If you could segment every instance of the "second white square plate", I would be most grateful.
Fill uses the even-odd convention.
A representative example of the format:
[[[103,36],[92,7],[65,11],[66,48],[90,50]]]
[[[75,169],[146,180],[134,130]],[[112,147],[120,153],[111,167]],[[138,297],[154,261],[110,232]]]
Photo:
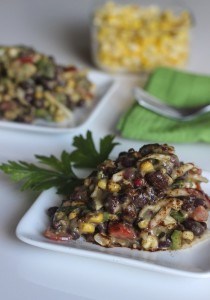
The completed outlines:
[[[72,112],[72,118],[60,124],[58,123],[50,123],[44,122],[37,124],[29,124],[14,122],[0,120],[0,128],[5,128],[14,130],[44,133],[62,133],[74,131],[74,130],[86,125],[88,121],[90,121],[100,111],[100,107],[109,99],[116,88],[117,84],[113,77],[104,73],[95,71],[90,71],[88,74],[88,78],[96,85],[95,97],[93,101],[89,107],[85,107],[79,108]]]

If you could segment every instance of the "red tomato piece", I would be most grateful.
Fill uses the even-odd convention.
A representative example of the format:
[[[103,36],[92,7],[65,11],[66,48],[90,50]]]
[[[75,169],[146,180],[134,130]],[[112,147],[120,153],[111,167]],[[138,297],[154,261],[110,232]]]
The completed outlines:
[[[49,229],[47,229],[44,233],[44,235],[45,237],[55,241],[68,241],[72,239],[72,237],[71,236],[66,234],[56,233]]]
[[[208,211],[202,206],[197,206],[193,212],[191,216],[191,218],[195,220],[195,221],[202,222],[206,221],[208,218]]]
[[[109,232],[110,236],[121,239],[135,239],[136,237],[136,235],[133,229],[130,227],[122,223],[114,223],[109,226]]]

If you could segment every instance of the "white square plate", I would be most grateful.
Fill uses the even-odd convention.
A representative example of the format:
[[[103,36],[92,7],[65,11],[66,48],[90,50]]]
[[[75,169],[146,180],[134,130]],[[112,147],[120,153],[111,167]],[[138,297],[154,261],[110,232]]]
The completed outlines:
[[[157,271],[191,277],[210,277],[210,238],[197,244],[190,248],[177,251],[166,251],[150,252],[135,250],[124,248],[105,248],[81,240],[65,242],[54,242],[44,237],[43,233],[50,223],[46,212],[49,207],[59,205],[61,198],[56,193],[55,189],[51,189],[42,193],[23,217],[19,223],[16,230],[16,234],[19,239],[29,244],[47,249],[86,257],[90,257],[94,259],[99,259],[136,267],[153,271]],[[210,184],[205,184],[204,189],[210,195]],[[204,175],[210,180],[210,173],[204,171]],[[207,227],[210,228],[210,220]]]
[[[95,71],[88,72],[88,78],[95,84],[96,88],[95,97],[92,103],[89,107],[78,108],[72,112],[72,118],[60,124],[52,122],[47,122],[45,121],[32,124],[28,124],[15,122],[5,121],[0,120],[0,128],[4,128],[16,130],[26,131],[30,131],[42,133],[63,133],[72,131],[81,127],[87,124],[87,122],[94,118],[94,116],[98,114],[102,105],[105,105],[106,102],[112,94],[117,86],[116,82],[111,76],[104,73]]]

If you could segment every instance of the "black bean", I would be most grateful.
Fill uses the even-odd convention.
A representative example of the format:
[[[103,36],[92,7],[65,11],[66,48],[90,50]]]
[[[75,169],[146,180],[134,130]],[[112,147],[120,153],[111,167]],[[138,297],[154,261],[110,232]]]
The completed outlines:
[[[47,211],[47,215],[50,217],[54,216],[54,215],[58,208],[57,206],[53,206],[55,207],[50,207]]]
[[[197,207],[198,206],[202,206],[206,207],[206,204],[204,200],[200,198],[195,198],[194,202],[194,206]]]
[[[106,200],[105,207],[109,213],[113,214],[117,213],[120,209],[120,205],[119,198],[117,196],[109,195]]]
[[[193,212],[195,208],[193,204],[189,202],[185,201],[182,206],[182,210],[187,211],[185,212],[192,213]]]
[[[121,152],[118,157],[116,161],[116,163],[118,166],[127,168],[130,167],[134,167],[136,163],[136,162],[139,158],[140,157],[138,152],[137,152],[132,148],[127,151],[129,152]]]
[[[127,156],[123,156],[121,157],[116,161],[122,165],[122,167],[130,167],[134,166],[136,162],[136,158],[135,158],[131,156],[132,157]]]
[[[19,85],[23,90],[27,90],[28,93],[28,90],[33,90],[35,86],[35,84],[34,80],[30,79],[23,81],[19,83]]]
[[[135,177],[136,171],[136,169],[134,168],[126,168],[124,171],[123,177],[127,180],[131,180]]]
[[[155,188],[155,189],[159,191],[164,190],[168,187],[168,177],[160,172],[161,171],[154,171],[156,172],[152,172],[145,175],[145,178],[149,184]]]
[[[53,229],[58,230],[63,226],[61,224],[60,221],[53,221],[52,219],[52,224],[51,225]]]
[[[172,154],[170,160],[173,164],[175,167],[179,167],[180,165],[180,163],[178,157],[174,154]]]
[[[19,54],[20,59],[21,58],[29,56],[34,54],[34,49],[31,47],[26,47],[22,45],[20,45],[21,47],[22,48],[20,53]]]
[[[139,153],[140,152],[142,156],[145,156],[152,153],[165,153],[170,154],[174,153],[174,149],[173,146],[170,146],[166,144],[160,145],[156,143],[155,144],[151,144],[145,145],[139,149]]]
[[[200,223],[204,229],[205,231],[207,228],[207,224],[204,222],[200,222]]]
[[[189,212],[189,213],[194,211],[195,207],[200,206],[204,206],[206,209],[206,204],[204,200],[202,198],[198,198],[195,196],[189,196],[187,197],[183,197],[182,199],[184,203],[183,202],[182,209],[185,211]]]
[[[124,151],[119,153],[119,157],[127,155],[127,152]]]
[[[68,232],[71,236],[73,241],[74,240],[77,240],[80,236],[80,235],[77,231],[73,230],[72,230],[68,228],[67,230],[67,234]]]
[[[147,195],[143,194],[138,194],[140,195],[136,195],[133,200],[133,202],[136,208],[138,209],[144,207],[144,204],[145,206],[148,202],[148,198]]]
[[[182,223],[186,229],[187,229],[193,232],[195,236],[200,236],[204,233],[205,229],[206,229],[204,225],[206,223],[202,222],[202,223],[196,221],[192,219],[188,219],[186,220]]]
[[[35,77],[34,76],[34,80],[36,84],[37,85],[41,85],[43,80],[43,77],[38,75]]]
[[[106,233],[107,232],[108,222],[103,222],[105,223],[101,223],[96,226],[96,231],[100,233]]]
[[[133,197],[133,202],[136,207],[137,208],[141,208],[146,204],[153,204],[155,201],[156,197],[154,191],[155,190],[151,187],[145,186],[143,187],[135,190],[136,192],[136,193]]]
[[[48,58],[50,61],[54,63],[54,57],[50,55],[49,54]]]
[[[75,103],[74,103],[69,95],[66,95],[66,106],[71,109],[73,110],[75,107],[76,106]]]
[[[85,105],[85,100],[84,99],[80,99],[76,104],[77,107],[81,107]]]
[[[170,242],[172,241],[168,239],[164,241],[159,241],[158,246],[160,248],[166,248],[166,249],[170,247],[172,242]]]
[[[130,153],[131,153],[135,152],[134,148],[131,148],[127,151]]]
[[[82,186],[75,188],[74,192],[70,195],[70,200],[74,201],[78,201],[82,200],[83,201],[87,201],[89,197],[88,194],[87,188],[83,186]]]
[[[123,216],[125,216],[125,219],[129,221],[133,221],[137,216],[137,213],[136,208],[134,204],[130,203],[130,205],[129,203],[125,209],[124,207],[122,214],[123,212]]]
[[[139,153],[140,152],[142,156],[145,156],[149,154],[154,152],[155,149],[159,149],[160,145],[156,143],[157,144],[151,144],[145,145],[139,149]]]
[[[165,237],[166,233],[165,232],[161,232],[158,237],[159,239],[163,239],[161,238]]]
[[[132,200],[132,196],[128,195],[125,191],[125,193],[121,194],[118,195],[119,199],[119,202],[122,204],[126,202],[128,203],[129,202]]]
[[[6,77],[7,76],[7,72],[5,66],[1,61],[0,63],[0,76],[2,77]]]
[[[32,103],[34,100],[34,94],[28,93],[25,95],[25,99],[28,103]]]
[[[181,231],[185,231],[185,228],[183,224],[181,223],[177,225],[176,228],[177,230]]]
[[[33,99],[33,102],[35,103],[33,103],[36,108],[43,108],[44,106],[44,100],[42,99]]]

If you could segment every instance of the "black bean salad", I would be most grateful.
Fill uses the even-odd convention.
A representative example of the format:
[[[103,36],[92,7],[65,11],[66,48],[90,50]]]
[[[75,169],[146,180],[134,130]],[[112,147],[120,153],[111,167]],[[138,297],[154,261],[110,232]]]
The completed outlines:
[[[12,47],[0,47],[0,119],[26,123],[31,123],[37,119],[41,119],[52,122],[60,122],[71,117],[71,112],[77,107],[81,107],[91,103],[94,97],[94,93],[95,85],[88,79],[86,70],[79,70],[74,66],[62,66],[56,63],[53,57],[40,53],[31,48],[22,46],[14,46]]]
[[[210,207],[210,199],[201,188],[201,183],[208,180],[201,175],[201,170],[192,163],[182,163],[175,153],[173,147],[166,144],[150,144],[144,146],[137,151],[133,149],[120,153],[116,160],[106,160],[84,180],[84,184],[76,188],[72,194],[58,207],[53,207],[48,210],[50,225],[44,233],[45,237],[58,241],[65,241],[74,240],[82,237],[87,241],[106,247],[112,247],[119,246],[148,251],[167,250],[177,250],[190,246],[203,237],[207,231],[208,211]]]

